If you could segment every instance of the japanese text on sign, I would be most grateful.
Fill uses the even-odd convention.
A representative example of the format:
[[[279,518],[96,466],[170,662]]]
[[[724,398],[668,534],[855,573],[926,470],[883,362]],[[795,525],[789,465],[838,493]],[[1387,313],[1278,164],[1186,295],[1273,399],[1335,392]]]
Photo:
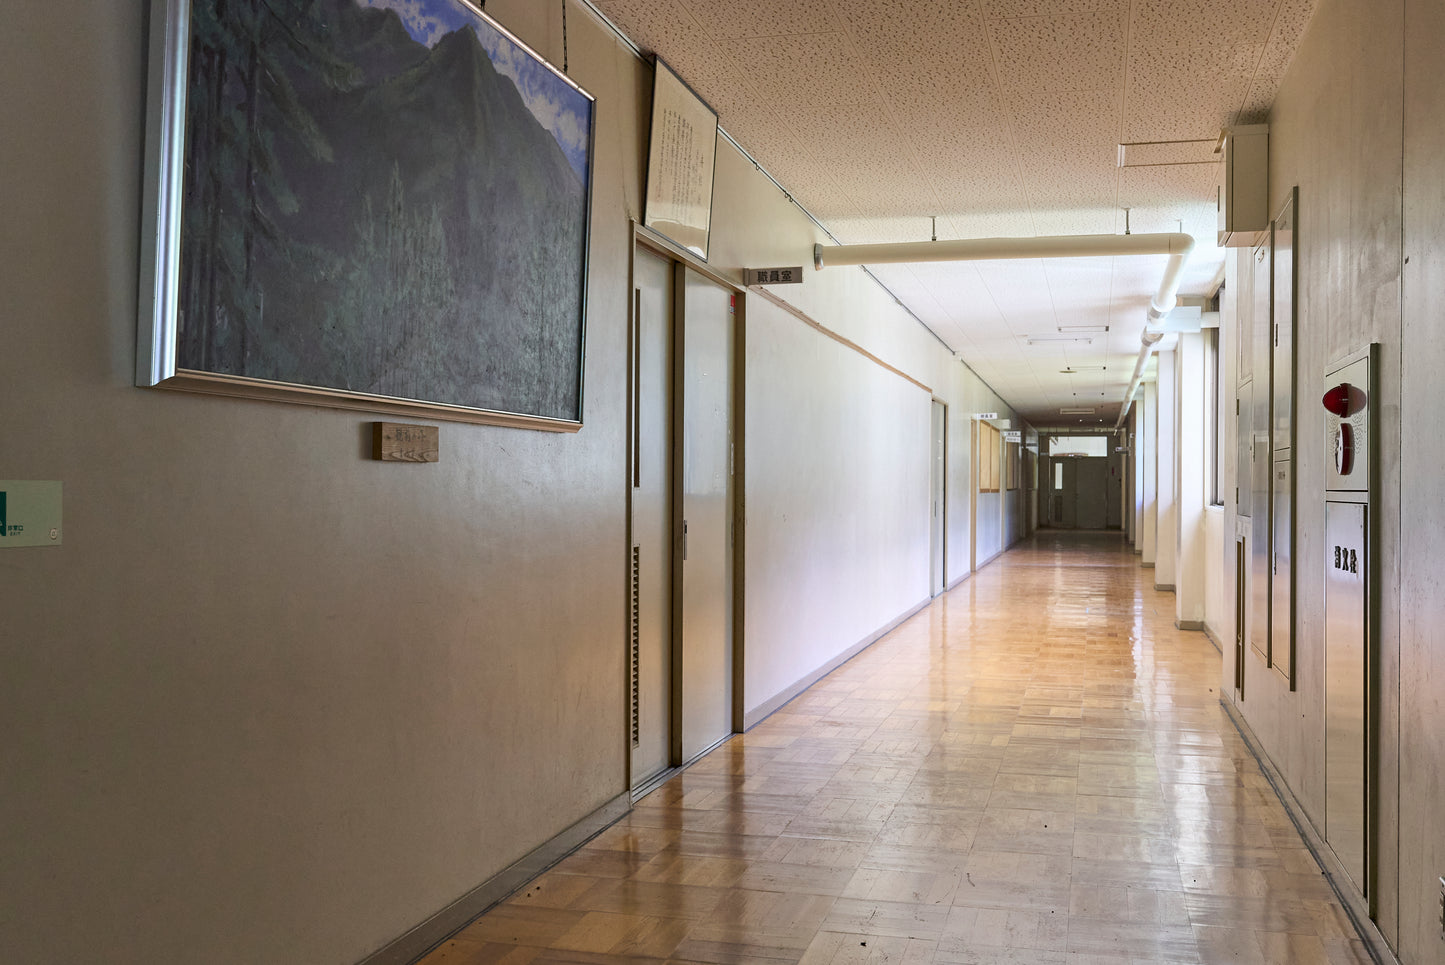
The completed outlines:
[[[801,266],[780,268],[747,269],[747,284],[752,285],[785,284],[798,284],[803,282],[803,270]]]

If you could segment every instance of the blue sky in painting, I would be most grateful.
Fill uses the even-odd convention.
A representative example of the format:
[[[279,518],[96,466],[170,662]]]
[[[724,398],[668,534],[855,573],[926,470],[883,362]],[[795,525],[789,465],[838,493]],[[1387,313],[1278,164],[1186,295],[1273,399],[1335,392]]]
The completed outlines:
[[[590,135],[590,103],[587,99],[464,5],[453,0],[356,0],[357,5],[390,9],[396,12],[412,38],[430,47],[448,33],[461,28],[473,28],[497,72],[514,83],[527,107],[540,124],[553,135],[573,168],[585,182],[587,151]]]

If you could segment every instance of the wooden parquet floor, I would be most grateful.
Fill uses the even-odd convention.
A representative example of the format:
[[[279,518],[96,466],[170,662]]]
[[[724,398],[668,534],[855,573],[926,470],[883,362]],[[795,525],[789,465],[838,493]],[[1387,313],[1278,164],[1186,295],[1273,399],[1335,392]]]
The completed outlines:
[[[639,802],[631,814],[422,959],[425,965],[634,962],[713,963],[1002,963],[1112,965],[1129,962],[1364,963],[1371,959],[1279,801],[1219,704],[1220,656],[1204,634],[1174,629],[1172,594],[1159,593],[1118,534],[1044,534],[1012,550],[749,732],[736,737]]]

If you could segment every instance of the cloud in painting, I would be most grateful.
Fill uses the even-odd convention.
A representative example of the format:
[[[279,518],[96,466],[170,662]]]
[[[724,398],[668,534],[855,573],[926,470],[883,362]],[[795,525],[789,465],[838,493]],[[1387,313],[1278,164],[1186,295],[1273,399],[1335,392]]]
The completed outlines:
[[[446,34],[469,24],[473,19],[469,12],[449,0],[356,0],[359,6],[387,9],[395,11],[411,38],[431,48]]]
[[[479,40],[498,73],[511,80],[518,90],[525,105],[541,125],[556,139],[574,170],[585,179],[588,146],[590,138],[590,100],[485,22],[478,22],[475,29]]]
[[[542,127],[555,138],[574,170],[585,182],[590,128],[590,101],[464,5],[453,0],[356,0],[358,5],[391,10],[396,13],[410,36],[420,43],[432,48],[446,33],[472,27],[498,74],[512,81],[526,106]]]

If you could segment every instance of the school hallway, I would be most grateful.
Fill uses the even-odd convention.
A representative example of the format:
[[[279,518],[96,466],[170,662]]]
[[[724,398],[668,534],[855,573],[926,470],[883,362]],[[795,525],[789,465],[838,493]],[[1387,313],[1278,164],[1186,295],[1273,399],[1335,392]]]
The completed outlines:
[[[425,965],[549,962],[1063,963],[1184,962],[1369,962],[1371,958],[1273,789],[1219,701],[1220,655],[1204,632],[1176,630],[1172,594],[1158,592],[1122,534],[1042,531],[1022,542],[745,734],[738,735],[641,800],[627,816],[422,959]]]

